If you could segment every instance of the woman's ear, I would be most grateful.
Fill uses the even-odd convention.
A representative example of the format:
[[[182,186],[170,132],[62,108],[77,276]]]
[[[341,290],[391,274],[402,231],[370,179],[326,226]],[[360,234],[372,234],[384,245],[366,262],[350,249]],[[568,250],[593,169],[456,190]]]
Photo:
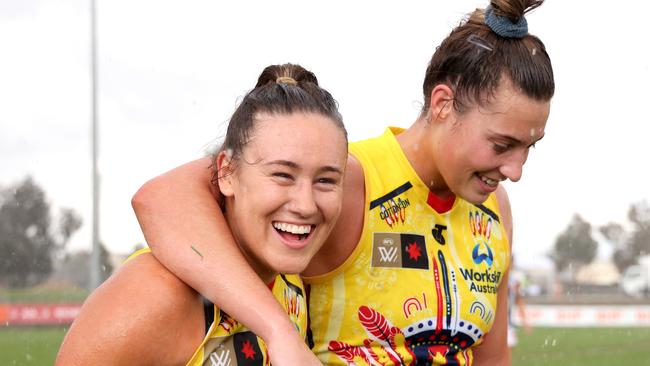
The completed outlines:
[[[220,190],[224,197],[228,197],[234,195],[233,188],[233,178],[234,168],[233,163],[232,154],[230,150],[225,150],[218,153],[216,161],[217,166],[217,170],[218,184]]]
[[[453,104],[454,94],[452,89],[447,84],[438,84],[432,89],[430,99],[430,121],[434,122],[444,120],[453,112]]]

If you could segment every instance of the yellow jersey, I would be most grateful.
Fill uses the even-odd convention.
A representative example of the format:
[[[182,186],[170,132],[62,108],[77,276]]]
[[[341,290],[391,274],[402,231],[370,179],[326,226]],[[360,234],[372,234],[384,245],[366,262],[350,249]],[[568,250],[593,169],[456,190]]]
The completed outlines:
[[[213,304],[205,305],[211,307],[213,318],[203,340],[188,362],[186,366],[255,366],[270,365],[267,349],[262,339],[258,337],[241,324]],[[274,296],[283,307],[291,319],[302,338],[306,338],[307,330],[307,309],[304,285],[299,275],[289,275],[279,274],[274,280],[270,287]],[[150,252],[150,248],[144,248],[130,256],[127,261],[140,254]]]
[[[483,204],[475,205],[454,196],[445,201],[432,194],[408,162],[395,137],[401,130],[391,127],[382,136],[350,144],[350,152],[363,166],[365,182],[365,209],[364,226],[359,243],[348,259],[338,268],[327,274],[307,278],[312,349],[325,365],[471,365],[473,361],[472,347],[480,344],[490,331],[496,312],[497,289],[509,265],[510,249],[506,233],[501,221],[496,197],[493,193]]]

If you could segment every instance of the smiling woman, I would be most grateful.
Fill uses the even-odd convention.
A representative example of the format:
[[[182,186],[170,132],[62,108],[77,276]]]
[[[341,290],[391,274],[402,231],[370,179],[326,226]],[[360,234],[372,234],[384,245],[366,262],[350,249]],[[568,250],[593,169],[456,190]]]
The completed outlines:
[[[343,177],[347,158],[347,136],[336,103],[329,93],[319,87],[315,76],[298,65],[268,66],[259,78],[257,86],[244,98],[231,119],[224,144],[211,161],[207,158],[194,163],[194,168],[210,174],[217,181],[223,213],[237,245],[254,271],[270,288],[297,330],[286,336],[288,340],[295,338],[304,345],[307,327],[305,291],[299,276],[291,275],[302,271],[327,238],[341,210]],[[226,313],[210,303],[204,303],[199,294],[168,271],[146,249],[133,255],[121,269],[90,296],[66,336],[57,359],[57,365],[126,364],[130,365],[225,364],[267,365],[269,360],[264,342]],[[192,253],[200,258],[211,249],[199,244],[191,244]]]
[[[494,91],[490,102],[480,108],[471,108],[456,117],[455,123],[441,124],[440,131],[434,134],[433,156],[444,156],[444,159],[437,159],[438,172],[432,178],[447,184],[436,184],[440,189],[432,188],[433,192],[443,196],[452,192],[472,203],[481,203],[497,190],[499,182],[506,180],[516,182],[520,180],[530,148],[543,137],[544,130],[550,109],[550,103],[545,100],[536,100],[522,94],[509,78],[504,78]],[[447,93],[454,94],[449,90],[439,90],[438,94]]]
[[[330,118],[319,114],[298,112],[287,115],[260,114],[257,118],[255,132],[239,158],[233,158],[232,150],[221,151],[216,158],[219,174],[219,188],[225,199],[225,216],[239,247],[252,266],[264,281],[269,282],[277,272],[288,273],[301,273],[321,246],[313,243],[324,243],[341,208],[343,170],[346,158],[344,140],[340,127],[332,123]],[[331,148],[331,143],[335,143],[339,148]]]

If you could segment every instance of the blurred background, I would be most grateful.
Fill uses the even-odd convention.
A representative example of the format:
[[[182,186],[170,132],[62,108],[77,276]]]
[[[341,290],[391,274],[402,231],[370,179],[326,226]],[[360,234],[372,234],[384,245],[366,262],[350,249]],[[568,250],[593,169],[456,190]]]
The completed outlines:
[[[132,250],[146,245],[130,205],[131,196],[146,180],[202,155],[218,142],[240,97],[252,88],[265,65],[296,62],[315,72],[320,82],[338,101],[352,141],[380,134],[387,125],[407,127],[417,118],[422,104],[421,85],[427,63],[435,48],[468,11],[488,5],[486,1],[333,1],[308,3],[290,0],[222,2],[202,0],[179,1],[121,0],[0,0],[0,365],[39,365],[52,363],[67,328],[90,290],[112,273]],[[514,215],[514,257],[526,310],[514,320],[531,331],[522,332],[512,360],[515,365],[560,365],[650,364],[650,220],[650,191],[646,166],[650,120],[645,110],[650,96],[650,58],[645,21],[650,5],[630,0],[616,2],[547,0],[543,6],[528,15],[529,30],[544,41],[554,64],[557,89],[544,138],[531,153],[521,182],[507,185]],[[97,277],[91,276],[93,242],[96,249]]]

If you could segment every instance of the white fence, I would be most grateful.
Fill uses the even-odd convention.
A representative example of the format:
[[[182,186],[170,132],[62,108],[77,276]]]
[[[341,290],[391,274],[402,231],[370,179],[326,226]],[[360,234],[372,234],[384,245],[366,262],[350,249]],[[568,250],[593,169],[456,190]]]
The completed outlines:
[[[553,327],[650,327],[650,305],[544,305],[526,305],[525,312],[527,323],[532,326]],[[517,324],[522,324],[517,309],[513,309],[513,321]]]

